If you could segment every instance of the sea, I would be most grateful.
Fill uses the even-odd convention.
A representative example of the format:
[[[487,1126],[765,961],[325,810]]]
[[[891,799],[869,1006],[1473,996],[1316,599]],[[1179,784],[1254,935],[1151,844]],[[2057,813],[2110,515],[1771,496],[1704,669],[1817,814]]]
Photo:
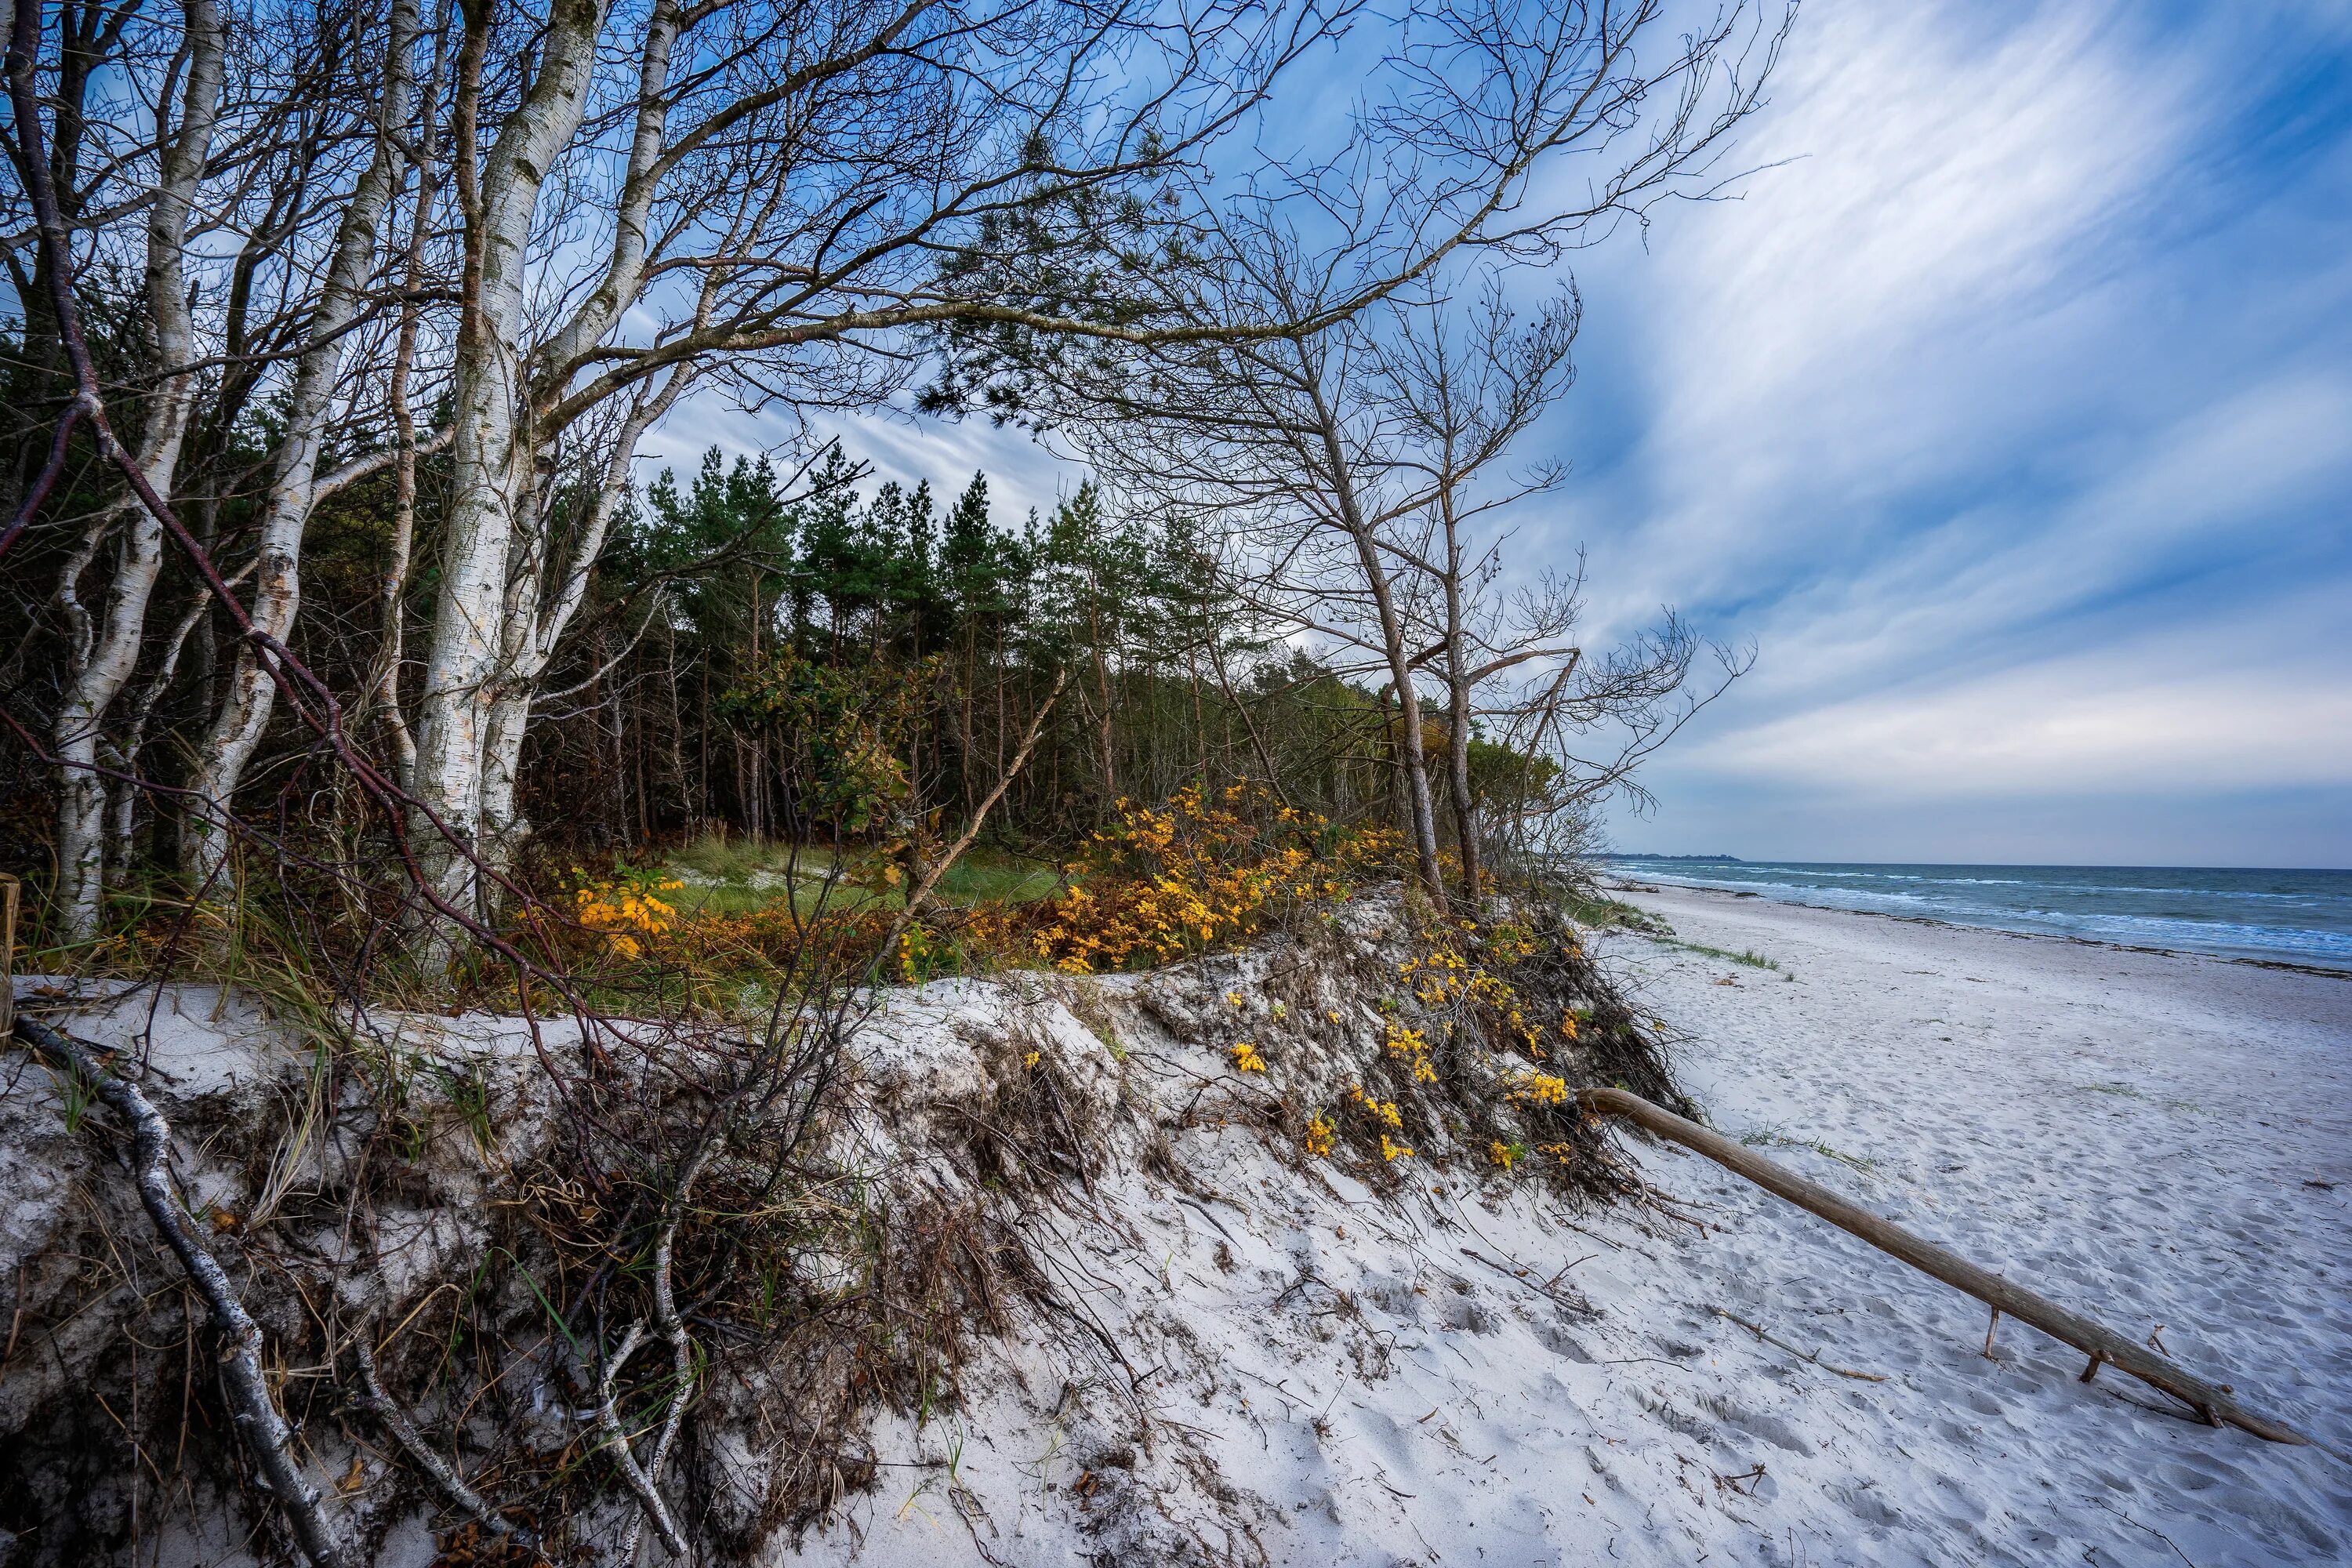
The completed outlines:
[[[1617,873],[1640,881],[1740,890],[1791,903],[1933,919],[1952,923],[2352,972],[2352,870],[1834,863],[1622,856],[1603,862]]]

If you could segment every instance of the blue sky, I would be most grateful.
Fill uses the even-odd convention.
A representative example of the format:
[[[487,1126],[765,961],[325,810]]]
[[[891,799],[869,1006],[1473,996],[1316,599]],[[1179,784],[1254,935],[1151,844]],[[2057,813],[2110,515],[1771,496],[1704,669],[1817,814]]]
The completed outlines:
[[[1519,520],[1518,556],[1531,568],[1588,552],[1594,631],[1602,637],[1672,603],[1712,636],[1756,646],[1756,668],[1652,765],[1655,815],[1614,824],[1624,848],[1821,859],[2352,866],[2352,5],[1843,4],[1810,6],[1738,157],[1762,168],[1736,201],[1678,206],[1576,261],[1587,307],[1578,387],[1527,447],[1568,460],[1571,482]],[[851,441],[889,470],[951,484],[984,466],[1009,507],[1047,500],[1076,474],[1019,437],[984,428],[866,422]],[[674,421],[664,447],[756,443],[756,427],[712,410]]]

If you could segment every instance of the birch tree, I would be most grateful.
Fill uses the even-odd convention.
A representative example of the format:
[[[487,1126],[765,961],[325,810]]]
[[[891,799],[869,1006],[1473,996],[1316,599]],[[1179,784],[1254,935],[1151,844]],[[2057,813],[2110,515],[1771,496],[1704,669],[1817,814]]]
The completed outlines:
[[[308,523],[320,496],[320,463],[334,417],[351,329],[369,303],[369,287],[380,262],[380,236],[399,166],[397,144],[409,129],[416,84],[415,58],[422,29],[418,0],[393,0],[383,50],[383,75],[374,120],[374,146],[362,173],[344,201],[320,289],[280,412],[283,425],[258,533],[256,580],[247,614],[253,626],[281,644],[290,634],[300,600],[299,557]],[[242,642],[222,700],[201,744],[190,790],[195,805],[183,828],[184,875],[200,888],[215,883],[223,871],[228,837],[226,816],[272,710],[275,682],[258,642]]]
[[[58,854],[60,879],[58,899],[63,933],[69,941],[85,941],[97,932],[104,888],[107,782],[99,770],[107,717],[134,674],[163,553],[163,526],[143,508],[127,496],[98,515],[61,575],[58,594],[70,625],[68,683],[52,730],[58,767]],[[181,10],[185,62],[177,104],[166,98],[155,137],[161,150],[146,219],[142,295],[149,330],[144,354],[154,380],[143,410],[134,460],[150,485],[167,494],[173,485],[194,401],[195,329],[187,295],[186,242],[198,189],[211,152],[222,92],[226,38],[222,16],[214,0],[186,0]],[[97,623],[80,605],[78,585],[91,559],[111,542],[114,565]]]
[[[109,747],[139,749],[162,694],[200,707],[180,864],[192,881],[219,887],[236,805],[264,750],[286,674],[272,653],[302,637],[303,553],[325,499],[379,472],[396,475],[382,589],[382,639],[360,690],[394,751],[429,900],[485,910],[491,879],[528,833],[515,787],[536,701],[625,510],[639,441],[692,395],[779,410],[791,421],[887,404],[936,368],[934,405],[988,404],[1034,374],[1081,378],[1160,356],[1179,367],[1255,357],[1314,380],[1343,323],[1470,254],[1551,258],[1697,175],[1754,98],[1779,34],[1738,8],[1646,64],[1661,7],[1438,0],[1408,7],[1376,90],[1318,159],[1234,158],[1281,79],[1358,18],[1358,0],[1181,5],[1156,0],[835,0],[822,8],[727,0],[395,0],[387,9],[193,0],[142,34],[142,0],[80,0],[46,72],[67,255],[85,283],[144,225],[152,366],[142,381],[155,492],[183,503],[205,552],[170,618],[153,614],[161,547],[145,513],[112,507],[95,539],[118,546],[101,614],[79,610],[95,542],[56,598],[86,648],[51,721],[72,921],[96,926]],[[1252,249],[1297,213],[1330,264],[1317,289],[1281,299]],[[74,117],[110,69],[147,96],[96,141]],[[404,606],[417,538],[437,550],[412,686]],[[1335,475],[1359,437],[1339,408],[1315,464]],[[1362,503],[1332,534],[1359,557],[1380,531]],[[1382,642],[1412,622],[1363,574]],[[39,353],[42,288],[17,284],[28,353]],[[1597,159],[1576,195],[1545,170]],[[105,143],[102,175],[76,174],[78,149]],[[421,495],[418,460],[431,451],[447,473]],[[42,515],[43,496],[15,508],[10,538]],[[226,675],[211,675],[211,646],[233,635]],[[1415,709],[1409,669],[1391,672],[1397,700]]]
[[[497,26],[488,8],[468,15],[461,59],[455,177],[467,236],[453,384],[453,498],[427,648],[415,784],[421,816],[451,826],[495,864],[526,828],[513,810],[513,782],[537,678],[576,607],[629,473],[635,439],[696,378],[751,404],[871,407],[908,374],[903,332],[926,321],[1008,307],[940,284],[941,248],[985,220],[1040,204],[1075,207],[1173,165],[1233,120],[1328,22],[1317,13],[1210,13],[1204,22],[1080,5],[850,4],[820,11],[665,1],[626,15],[590,4],[557,7],[477,170],[469,89]],[[593,447],[597,478],[567,499],[580,532],[551,526],[563,457]],[[440,854],[433,874],[451,897],[475,890],[471,860],[452,849]],[[1111,95],[1098,79],[1116,56],[1150,85]],[[600,189],[615,192],[609,219],[593,216]],[[602,417],[611,437],[587,443],[579,432]]]

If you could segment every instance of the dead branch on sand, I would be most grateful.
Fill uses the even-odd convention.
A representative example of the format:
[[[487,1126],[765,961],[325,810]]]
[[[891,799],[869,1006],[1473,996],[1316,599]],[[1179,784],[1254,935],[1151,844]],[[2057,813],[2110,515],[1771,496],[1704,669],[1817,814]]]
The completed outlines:
[[[2102,1363],[2113,1365],[2186,1404],[2210,1426],[2231,1425],[2271,1442],[2315,1447],[2352,1464],[2352,1458],[2239,1402],[2231,1388],[2206,1382],[2151,1349],[2023,1288],[1851,1203],[1789,1169],[1673,1112],[1622,1089],[1601,1088],[1577,1090],[1578,1104],[1591,1114],[1619,1116],[1661,1137],[1692,1150],[1887,1253],[2087,1354],[2091,1359],[2082,1379],[2088,1382]]]

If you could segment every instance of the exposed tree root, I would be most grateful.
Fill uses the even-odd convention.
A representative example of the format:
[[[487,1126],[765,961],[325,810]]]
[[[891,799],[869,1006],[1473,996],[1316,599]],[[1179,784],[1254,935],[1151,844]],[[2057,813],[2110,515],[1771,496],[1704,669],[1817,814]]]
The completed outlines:
[[[362,1373],[364,1391],[358,1400],[393,1436],[411,1461],[432,1480],[446,1499],[487,1531],[535,1552],[539,1550],[536,1536],[509,1521],[463,1479],[425,1440],[401,1406],[383,1388],[371,1342],[372,1331],[363,1331],[354,1341],[354,1354]]]
[[[187,1228],[168,1167],[173,1136],[169,1123],[133,1083],[109,1071],[82,1043],[21,1015],[14,1020],[13,1033],[37,1053],[63,1064],[90,1084],[97,1097],[131,1124],[133,1134],[132,1171],[144,1209],[207,1305],[212,1324],[222,1340],[221,1372],[235,1423],[269,1490],[280,1501],[304,1557],[320,1568],[342,1568],[347,1559],[323,1509],[321,1493],[307,1478],[292,1451],[290,1433],[271,1393],[260,1362],[261,1330],[246,1310],[226,1271]]]

